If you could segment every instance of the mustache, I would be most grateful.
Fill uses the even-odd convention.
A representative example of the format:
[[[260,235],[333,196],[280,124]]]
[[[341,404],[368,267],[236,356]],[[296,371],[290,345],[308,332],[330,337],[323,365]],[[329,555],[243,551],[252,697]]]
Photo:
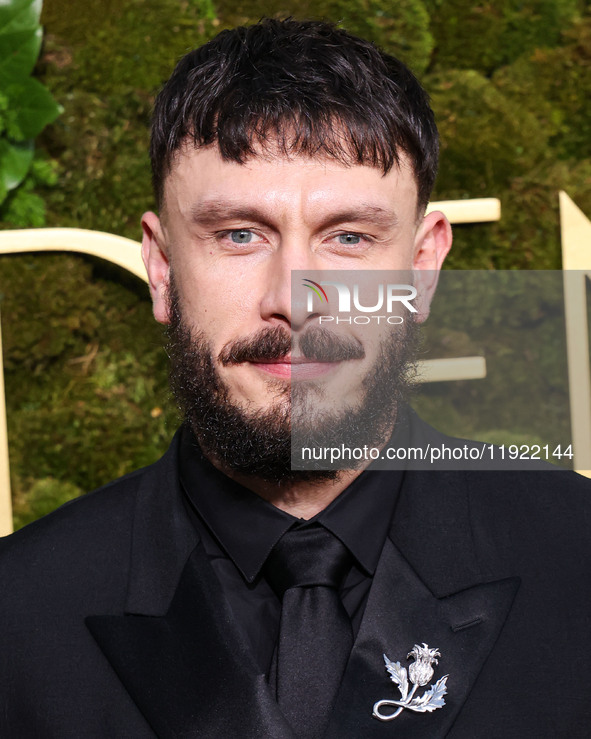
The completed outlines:
[[[325,328],[311,328],[293,342],[291,334],[281,327],[262,329],[251,336],[236,340],[225,345],[217,358],[224,366],[246,362],[268,361],[281,360],[292,350],[292,345],[297,345],[301,353],[306,359],[327,362],[345,361],[355,359],[364,359],[365,351],[362,344],[353,337],[340,336]]]
[[[299,348],[304,357],[308,359],[327,362],[360,359],[365,358],[365,350],[363,346],[357,339],[347,336],[341,336],[325,328],[312,328],[302,335],[299,341]]]

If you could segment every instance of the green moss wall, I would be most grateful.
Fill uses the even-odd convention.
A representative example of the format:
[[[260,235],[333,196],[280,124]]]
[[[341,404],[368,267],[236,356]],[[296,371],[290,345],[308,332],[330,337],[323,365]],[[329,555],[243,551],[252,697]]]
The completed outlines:
[[[322,3],[277,1],[143,0],[45,0],[42,19],[46,36],[37,75],[65,109],[59,120],[45,131],[37,145],[44,155],[59,162],[59,185],[39,191],[46,201],[47,225],[96,229],[139,239],[139,214],[153,206],[147,154],[149,116],[154,94],[180,56],[224,27],[257,20],[263,14],[324,15],[373,40],[412,65],[430,92],[442,137],[442,164],[434,199],[494,196],[502,199],[503,217],[499,224],[456,228],[456,243],[448,266],[460,269],[560,269],[557,191],[563,188],[591,215],[591,17],[588,3],[576,0],[503,0],[495,3],[464,0],[327,0]],[[100,262],[72,255],[3,257],[0,261],[0,286],[15,521],[21,526],[65,500],[155,459],[165,448],[178,422],[168,394],[160,331],[153,321],[145,285]]]

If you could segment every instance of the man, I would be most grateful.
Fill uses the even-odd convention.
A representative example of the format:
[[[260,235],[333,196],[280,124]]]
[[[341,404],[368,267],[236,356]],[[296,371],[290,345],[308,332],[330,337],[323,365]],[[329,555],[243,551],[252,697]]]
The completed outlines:
[[[69,505],[2,542],[0,557],[3,597],[1,620],[2,737],[339,737],[587,737],[591,712],[589,702],[588,483],[573,473],[381,472],[370,469],[292,470],[292,421],[315,438],[359,424],[371,399],[383,398],[371,434],[379,449],[404,426],[423,434],[424,426],[402,408],[405,368],[414,322],[394,332],[378,331],[371,341],[352,325],[328,332],[318,325],[323,310],[291,298],[292,271],[412,270],[420,291],[414,308],[420,321],[428,311],[428,297],[451,242],[450,226],[441,213],[424,214],[437,167],[437,133],[425,94],[405,65],[329,24],[266,20],[252,27],[227,31],[182,59],[157,100],[151,136],[154,182],[160,213],[143,215],[143,248],[156,320],[169,325],[173,385],[187,421],[162,460]]]

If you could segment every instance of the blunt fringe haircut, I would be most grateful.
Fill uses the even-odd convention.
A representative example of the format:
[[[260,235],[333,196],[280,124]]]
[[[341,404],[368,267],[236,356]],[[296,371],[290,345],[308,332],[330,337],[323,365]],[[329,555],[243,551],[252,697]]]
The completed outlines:
[[[422,210],[428,202],[437,171],[438,135],[428,96],[410,70],[397,59],[328,22],[318,21],[277,20],[267,18],[255,25],[222,31],[212,40],[183,57],[157,97],[154,110],[150,151],[154,190],[158,207],[162,206],[165,179],[181,146],[187,141],[199,147],[217,143],[222,158],[240,163],[268,148],[288,156],[302,154],[314,157],[329,157],[348,165],[363,164],[378,167],[385,173],[398,163],[402,151],[410,159],[418,185],[418,206]]]

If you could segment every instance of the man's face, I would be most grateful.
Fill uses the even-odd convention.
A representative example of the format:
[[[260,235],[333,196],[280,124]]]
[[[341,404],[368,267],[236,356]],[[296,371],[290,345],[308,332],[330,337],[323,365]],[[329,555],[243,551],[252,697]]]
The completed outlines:
[[[330,363],[305,347],[311,328],[318,326],[318,313],[307,313],[305,301],[291,303],[291,270],[431,270],[430,274],[439,269],[451,242],[449,225],[441,213],[417,218],[417,190],[414,174],[405,159],[385,176],[378,168],[361,165],[347,166],[326,158],[258,156],[242,164],[222,160],[215,145],[197,150],[187,145],[179,154],[166,181],[162,218],[145,213],[143,251],[150,278],[155,317],[163,323],[171,322],[169,291],[172,272],[183,328],[209,350],[213,369],[225,392],[224,401],[254,417],[290,404],[290,383],[317,388],[315,410],[322,415],[330,409],[356,409],[367,394],[362,381],[377,365],[383,341],[370,339],[365,326],[349,326],[338,329]]]

